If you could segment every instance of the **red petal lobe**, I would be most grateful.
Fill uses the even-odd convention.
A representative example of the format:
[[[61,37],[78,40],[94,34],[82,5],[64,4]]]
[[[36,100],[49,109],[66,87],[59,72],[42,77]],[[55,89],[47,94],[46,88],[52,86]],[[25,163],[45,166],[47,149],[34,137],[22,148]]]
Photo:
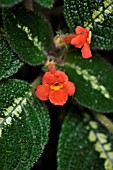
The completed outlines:
[[[51,91],[50,87],[48,86],[50,85],[39,85],[36,90],[35,93],[35,94],[40,100],[45,101],[49,99],[49,95]]]
[[[66,102],[68,98],[68,95],[65,90],[61,89],[60,90],[52,91],[50,93],[49,98],[51,103],[55,105],[63,106]]]
[[[92,52],[91,54],[90,46],[86,43],[85,43],[81,51],[82,53],[82,57],[84,58],[88,58],[92,57]]]
[[[75,30],[76,34],[79,34],[83,32],[85,33],[86,31],[86,29],[80,26],[77,26]]]
[[[75,87],[73,83],[69,81],[68,80],[65,84],[64,82],[64,87],[63,88],[65,89],[69,96],[72,96],[73,95],[75,91]]]
[[[58,83],[62,83],[66,81],[68,81],[68,76],[62,71],[56,70],[58,71],[55,71],[54,75],[56,76]]]
[[[50,84],[50,85],[55,83],[56,79],[54,75],[55,74],[49,73],[51,72],[46,72],[43,77],[42,80],[42,84]]]
[[[71,44],[75,46],[77,48],[81,48],[84,44],[86,41],[86,36],[83,34],[79,34],[81,35],[78,35],[74,38],[72,39]]]

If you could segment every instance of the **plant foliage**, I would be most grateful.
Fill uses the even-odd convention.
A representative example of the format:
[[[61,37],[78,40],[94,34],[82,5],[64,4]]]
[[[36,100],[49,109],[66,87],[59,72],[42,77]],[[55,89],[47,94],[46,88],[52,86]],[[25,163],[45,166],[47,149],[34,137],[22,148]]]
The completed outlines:
[[[52,8],[53,6],[54,0],[35,0],[43,6],[47,8]]]
[[[48,50],[52,49],[52,31],[49,24],[45,18],[31,11],[29,11],[23,8],[12,8],[10,9],[4,9],[3,12],[4,28],[6,33],[6,37],[12,48],[22,59],[30,64],[36,65],[46,61],[47,59],[46,54],[45,56],[45,51]]]
[[[18,3],[22,1],[23,0],[0,0],[0,6],[5,7],[13,6]]]
[[[1,60],[0,65],[1,63],[0,68],[0,80],[5,79],[3,78],[7,78],[9,77],[18,71],[18,70],[23,64],[23,62],[18,58],[17,57],[15,53],[13,52],[9,46],[9,45],[6,40],[5,38],[1,38],[0,41],[0,55],[1,53],[0,58],[0,62]]]
[[[79,87],[73,97],[78,103],[86,107],[96,111],[104,112],[108,113],[113,111],[113,84],[112,80],[113,74],[113,69],[111,65],[109,64],[104,60],[98,56],[97,55],[93,55],[93,58],[85,60],[83,60],[79,54],[75,53],[75,51],[70,51],[67,55],[67,59],[68,63],[66,65],[62,66],[62,70],[64,70],[67,74],[72,82],[73,82]],[[101,68],[100,70],[100,66],[101,64]]]
[[[85,128],[85,125],[83,121],[82,120],[82,112],[80,112],[77,110],[70,110],[68,115],[66,117],[62,126],[62,128],[59,139],[58,148],[57,158],[58,162],[58,166],[57,170],[70,170],[68,169],[75,170],[90,170],[88,169],[96,170],[94,169],[104,170],[103,163],[103,161],[99,159],[98,160],[98,155],[95,151],[93,146],[88,139],[88,132]]]
[[[2,83],[0,85],[0,142],[1,158],[2,160],[0,169],[3,170],[7,169],[10,170],[14,169],[17,170],[23,169],[24,170],[28,170],[40,156],[43,150],[45,145],[47,142],[50,123],[47,109],[44,104],[43,104],[39,101],[34,98],[32,93],[31,92],[30,87],[26,82],[18,80],[9,80]]]
[[[113,1],[111,0],[98,1],[88,0],[90,1],[84,0],[64,0],[64,12],[66,19],[68,25],[70,29],[71,29],[74,31],[76,26],[78,25],[89,28],[92,32],[92,39],[91,44],[92,48],[99,49],[104,50],[102,49],[108,50],[113,49],[113,38],[112,40],[113,34]]]
[[[43,170],[47,169],[56,170],[113,170],[113,79],[113,0],[22,0],[0,0],[0,91],[0,170],[30,170],[39,169]]]
[[[89,131],[89,139],[90,141],[95,143],[95,150],[100,153],[100,158],[105,159],[105,163],[104,164],[105,170],[112,170],[113,168],[113,145],[112,141],[113,139],[113,135],[110,134],[112,133],[108,133],[108,131],[99,124],[95,119],[90,116],[86,114],[84,120],[88,123],[87,128]],[[113,124],[112,125],[113,127]]]

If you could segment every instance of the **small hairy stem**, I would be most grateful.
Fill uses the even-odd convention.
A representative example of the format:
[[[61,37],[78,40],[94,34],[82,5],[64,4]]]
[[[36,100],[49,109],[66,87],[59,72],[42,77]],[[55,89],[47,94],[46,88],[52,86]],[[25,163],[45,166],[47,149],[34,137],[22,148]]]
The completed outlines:
[[[111,132],[113,133],[113,122],[104,115],[100,113],[94,112],[92,112],[93,114],[98,120],[100,122]]]
[[[41,82],[41,76],[37,77],[31,84],[32,90],[33,92],[36,88]]]
[[[23,3],[26,9],[33,11],[33,0],[23,0]]]
[[[59,6],[61,7],[54,7],[53,9],[49,10],[45,9],[44,13],[46,14],[44,15],[49,15],[50,17],[50,15],[54,16],[52,15],[57,16],[58,16],[62,14],[63,12],[63,6]]]

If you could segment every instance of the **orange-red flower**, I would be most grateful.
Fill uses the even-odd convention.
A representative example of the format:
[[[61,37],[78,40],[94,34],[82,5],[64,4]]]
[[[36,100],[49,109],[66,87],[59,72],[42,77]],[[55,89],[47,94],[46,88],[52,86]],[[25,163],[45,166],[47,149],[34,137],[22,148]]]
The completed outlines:
[[[91,31],[90,31],[86,28],[80,27],[82,26],[77,26],[75,30],[75,34],[71,34],[68,36],[64,37],[64,42],[67,44],[71,44],[75,46],[76,48],[80,48],[83,47],[81,51],[82,53],[83,58],[88,58],[92,57],[91,51],[90,49],[90,45],[89,47],[91,40]]]
[[[63,72],[58,70],[55,70],[55,67],[52,67],[52,62],[50,62],[49,67],[49,71],[45,73],[42,79],[42,85],[39,85],[36,89],[35,93],[37,97],[41,100],[45,101],[49,99],[52,104],[57,105],[63,106],[66,102],[68,98],[68,96],[72,96],[73,95],[75,91],[75,87],[73,83],[68,80],[68,76]]]

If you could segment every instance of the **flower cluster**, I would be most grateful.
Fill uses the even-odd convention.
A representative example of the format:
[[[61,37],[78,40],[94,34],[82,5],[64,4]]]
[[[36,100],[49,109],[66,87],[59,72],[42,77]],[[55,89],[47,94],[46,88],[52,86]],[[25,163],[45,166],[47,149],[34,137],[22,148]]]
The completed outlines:
[[[68,98],[68,96],[72,96],[73,95],[75,91],[75,87],[73,83],[69,81],[68,76],[63,72],[55,69],[55,65],[53,61],[48,61],[47,66],[48,64],[48,70],[44,75],[42,79],[42,84],[37,86],[35,93],[35,94],[39,99],[43,101],[50,100],[51,103],[55,105],[58,105],[63,106],[66,102]],[[92,57],[91,51],[89,46],[91,41],[91,31],[90,31],[86,28],[80,27],[82,26],[77,26],[75,30],[75,34],[71,34],[67,36],[59,37],[55,37],[54,40],[55,45],[60,48],[66,44],[71,44],[75,46],[77,48],[82,48],[82,50],[81,50],[83,58],[88,58]]]
[[[66,102],[68,98],[68,96],[72,96],[73,95],[75,91],[75,87],[73,83],[68,80],[68,76],[63,72],[55,69],[55,67],[53,61],[48,63],[48,67],[49,71],[45,73],[42,79],[42,85],[39,85],[36,89],[35,93],[36,95],[40,100],[45,101],[49,99],[52,104],[57,105],[63,106]]]
[[[91,31],[90,31],[86,28],[80,27],[82,26],[77,26],[75,30],[75,34],[71,34],[67,36],[64,36],[57,38],[54,39],[54,44],[55,42],[56,47],[59,46],[61,47],[62,46],[66,44],[71,44],[75,46],[77,48],[82,48],[81,53],[82,51],[82,57],[84,58],[88,58],[92,57],[92,52],[91,54],[90,46],[89,46],[91,42]]]
[[[64,37],[64,41],[67,45],[69,43],[73,45],[77,48],[79,48],[83,47],[81,51],[82,53],[83,58],[88,58],[92,57],[92,56],[89,44],[90,44],[91,40],[91,31],[90,31],[86,28],[80,27],[82,26],[77,26],[75,30],[75,34],[71,34],[68,36]]]

